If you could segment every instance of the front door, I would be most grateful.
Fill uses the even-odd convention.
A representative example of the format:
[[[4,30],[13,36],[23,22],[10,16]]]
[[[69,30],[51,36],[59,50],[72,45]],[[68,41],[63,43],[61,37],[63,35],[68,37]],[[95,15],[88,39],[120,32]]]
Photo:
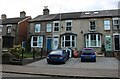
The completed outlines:
[[[52,39],[51,38],[47,38],[47,50],[50,51],[52,50]]]
[[[115,35],[114,37],[115,49],[116,50],[120,50],[120,39],[119,35]]]
[[[108,51],[112,51],[112,40],[111,36],[106,36],[105,39],[105,50]]]
[[[59,38],[58,37],[54,37],[53,42],[53,50],[54,50],[58,49],[59,43]]]

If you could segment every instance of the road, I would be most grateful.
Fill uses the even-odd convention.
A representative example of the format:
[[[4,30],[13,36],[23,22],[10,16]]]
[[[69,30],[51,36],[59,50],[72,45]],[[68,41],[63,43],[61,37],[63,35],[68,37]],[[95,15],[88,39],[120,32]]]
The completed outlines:
[[[69,77],[73,76],[71,77],[118,77],[118,68],[119,70],[118,64],[118,60],[112,57],[107,58],[105,57],[97,57],[97,62],[80,62],[80,58],[71,58],[65,63],[67,64],[47,64],[46,59],[45,59],[38,61],[35,62],[27,65],[22,66],[8,65],[3,65],[3,70],[1,71],[6,72],[12,72],[16,73],[21,74],[21,73],[28,74],[28,73],[34,75],[43,75],[44,73],[44,76],[61,76],[65,77],[65,76]]]
[[[33,79],[108,79],[106,78],[85,78],[81,77],[83,78],[79,78],[75,77],[77,78],[73,77],[62,77],[52,76],[48,76],[34,75],[22,74],[8,73],[2,73],[2,79],[28,79],[26,78]],[[110,79],[110,78],[109,77],[109,79]]]

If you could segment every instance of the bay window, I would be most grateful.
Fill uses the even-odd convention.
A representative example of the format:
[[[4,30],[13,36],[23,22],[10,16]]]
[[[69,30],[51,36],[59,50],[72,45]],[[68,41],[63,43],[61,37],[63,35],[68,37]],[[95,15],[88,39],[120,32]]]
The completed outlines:
[[[43,36],[32,36],[31,41],[31,47],[41,47],[39,48],[43,47]]]
[[[61,42],[61,46],[64,47],[76,47],[76,36],[72,35],[64,35],[63,37],[62,35]]]
[[[87,47],[101,47],[101,35],[99,34],[87,34],[86,36],[85,34],[86,46]]]

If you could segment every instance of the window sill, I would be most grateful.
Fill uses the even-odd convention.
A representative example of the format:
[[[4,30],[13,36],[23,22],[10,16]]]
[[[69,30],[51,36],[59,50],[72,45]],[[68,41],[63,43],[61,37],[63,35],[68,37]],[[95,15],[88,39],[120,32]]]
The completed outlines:
[[[92,48],[90,47],[95,48],[101,48],[101,46],[89,46],[88,47]],[[86,47],[87,47],[87,46],[86,46]]]
[[[61,32],[59,31],[52,31],[55,32]]]
[[[96,29],[94,30],[88,30],[92,32],[94,31],[98,31]]]
[[[106,31],[112,31],[110,30],[103,30]]]

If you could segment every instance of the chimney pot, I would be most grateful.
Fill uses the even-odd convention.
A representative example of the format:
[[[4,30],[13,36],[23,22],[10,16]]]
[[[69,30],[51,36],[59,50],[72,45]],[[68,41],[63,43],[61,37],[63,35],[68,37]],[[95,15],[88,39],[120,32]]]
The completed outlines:
[[[48,6],[44,6],[43,13],[43,15],[49,15],[49,11],[50,12],[48,8]]]
[[[6,14],[2,14],[1,17],[2,20],[7,18]]]
[[[21,19],[22,18],[26,17],[26,15],[25,11],[21,11],[20,14]]]

